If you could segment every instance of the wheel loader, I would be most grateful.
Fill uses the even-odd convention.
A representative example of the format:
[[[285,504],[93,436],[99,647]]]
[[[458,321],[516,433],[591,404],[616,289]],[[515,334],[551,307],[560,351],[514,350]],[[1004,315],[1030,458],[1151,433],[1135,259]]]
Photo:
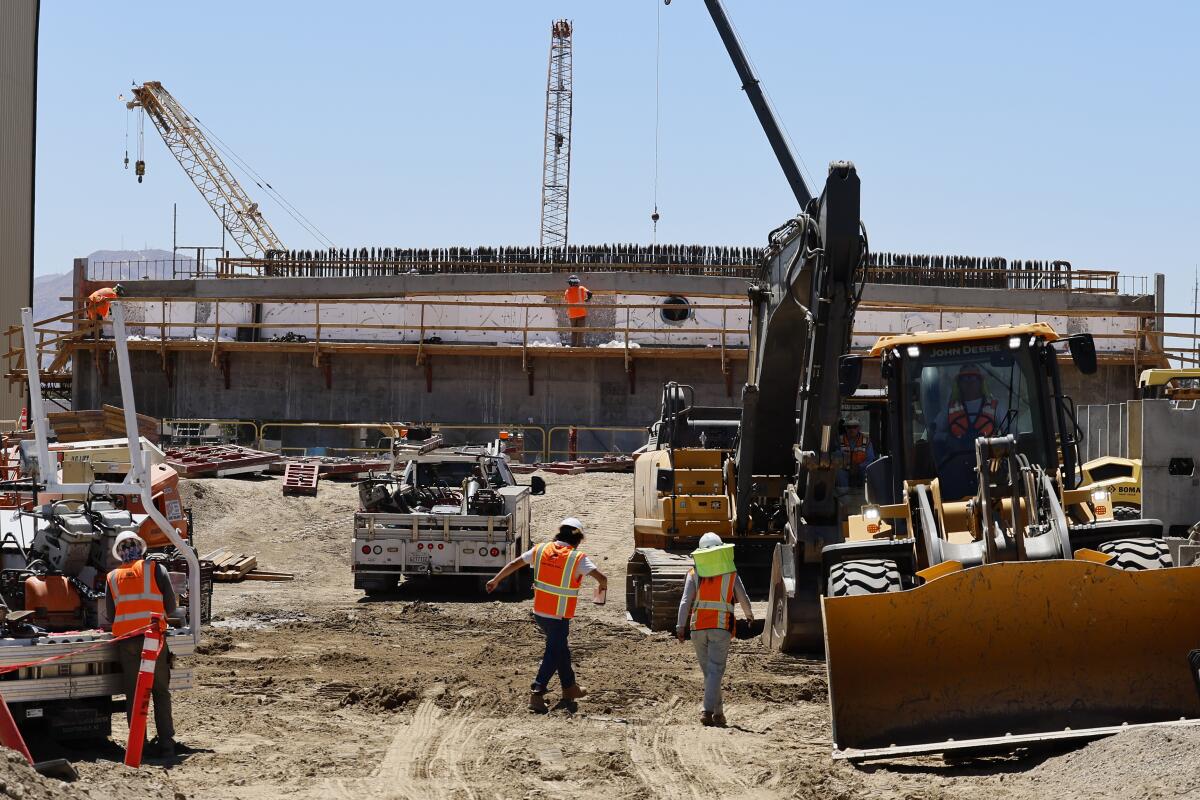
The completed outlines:
[[[1039,741],[1102,735],[1138,725],[1200,723],[1200,567],[1172,565],[1192,562],[1186,540],[1164,538],[1159,520],[1114,520],[1107,488],[1078,488],[1078,434],[1073,405],[1061,388],[1059,337],[1046,323],[882,337],[871,350],[888,388],[889,454],[867,467],[867,504],[851,520],[847,539],[821,548],[818,587],[824,630],[835,755],[859,759],[993,747],[1007,749]],[[1086,375],[1095,371],[1097,356],[1089,334],[1064,339],[1075,365]],[[844,356],[841,367],[844,391],[856,385],[863,357]],[[791,604],[774,605],[767,633],[786,634]]]

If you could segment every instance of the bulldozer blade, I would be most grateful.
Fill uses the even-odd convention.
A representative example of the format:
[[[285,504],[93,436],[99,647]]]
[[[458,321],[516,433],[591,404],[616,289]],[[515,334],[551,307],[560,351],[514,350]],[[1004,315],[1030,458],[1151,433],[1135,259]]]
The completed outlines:
[[[1151,724],[1200,724],[1200,694],[1189,655],[1200,643],[1200,568],[1188,567],[1127,571],[1082,559],[990,564],[944,575],[916,588],[898,592],[822,599],[835,758],[865,759],[985,747],[1007,749],[1041,741],[1105,735],[1131,726]]]

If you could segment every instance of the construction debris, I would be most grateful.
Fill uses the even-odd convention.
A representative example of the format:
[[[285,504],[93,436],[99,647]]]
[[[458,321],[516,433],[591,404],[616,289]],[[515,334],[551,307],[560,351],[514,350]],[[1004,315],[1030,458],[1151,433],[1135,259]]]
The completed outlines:
[[[166,452],[167,463],[177,471],[181,476],[190,478],[203,477],[223,477],[248,474],[261,474],[272,464],[280,461],[284,458],[279,454],[256,450],[235,445],[207,445],[205,446],[170,448]]]
[[[286,461],[282,485],[282,494],[287,495],[316,495],[318,491],[319,468],[317,464],[300,461]]]
[[[368,473],[387,471],[391,465],[387,457],[344,457],[322,456],[305,456],[301,457],[289,457],[284,461],[276,462],[269,467],[268,472],[275,474],[285,474],[289,465],[297,463],[315,465],[319,474],[323,477],[338,476],[351,478],[363,476]]]
[[[247,580],[270,581],[289,581],[294,579],[294,574],[269,571],[258,571],[257,556],[232,553],[222,547],[202,557],[202,561],[213,564],[213,579],[218,582],[231,583]]]
[[[510,467],[515,474],[527,474],[538,470],[565,475],[573,475],[591,472],[634,472],[634,456],[618,455],[590,458],[581,458],[569,461],[541,462],[530,464],[514,464]]]
[[[105,404],[101,410],[86,410],[49,413],[47,417],[50,427],[58,441],[66,443],[125,437],[124,410],[119,407]],[[158,419],[144,414],[136,414],[139,435],[156,445],[160,439],[160,423]]]

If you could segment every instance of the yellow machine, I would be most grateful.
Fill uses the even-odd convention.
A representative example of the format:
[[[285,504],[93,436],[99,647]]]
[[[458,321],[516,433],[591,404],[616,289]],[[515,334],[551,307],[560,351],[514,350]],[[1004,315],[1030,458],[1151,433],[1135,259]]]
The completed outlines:
[[[1142,469],[1141,460],[1114,456],[1106,456],[1089,461],[1082,465],[1082,479],[1085,489],[1106,489],[1112,496],[1114,517],[1118,519],[1135,519],[1141,517],[1142,497]]]
[[[867,467],[867,505],[851,519],[848,540],[822,548],[822,608],[836,756],[865,758],[990,747],[1009,749],[1037,741],[1108,734],[1132,725],[1199,723],[1200,567],[1173,567],[1185,542],[1165,539],[1157,520],[1112,520],[1110,491],[1078,488],[1076,431],[1071,404],[1062,392],[1055,344],[1063,342],[1048,324],[1035,324],[884,337],[872,349],[887,385],[891,432],[888,455]],[[1097,357],[1089,334],[1065,339],[1080,371],[1094,373]],[[843,386],[862,368],[858,357],[845,357]]]

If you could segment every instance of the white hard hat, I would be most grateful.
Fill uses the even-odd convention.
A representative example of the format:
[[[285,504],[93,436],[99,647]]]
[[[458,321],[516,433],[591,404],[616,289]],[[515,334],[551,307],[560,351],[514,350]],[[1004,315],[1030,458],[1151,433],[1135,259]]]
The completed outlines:
[[[125,561],[120,552],[122,545],[126,542],[131,540],[135,541],[140,547],[140,551],[139,556],[146,552],[146,544],[137,533],[129,531],[124,531],[115,538],[112,548],[113,557],[118,561]]]
[[[569,527],[578,530],[581,534],[586,533],[582,524],[576,517],[569,517],[562,520],[559,527]]]
[[[714,532],[707,532],[701,536],[698,546],[698,549],[710,549],[716,547],[721,546],[723,542],[720,536]]]

